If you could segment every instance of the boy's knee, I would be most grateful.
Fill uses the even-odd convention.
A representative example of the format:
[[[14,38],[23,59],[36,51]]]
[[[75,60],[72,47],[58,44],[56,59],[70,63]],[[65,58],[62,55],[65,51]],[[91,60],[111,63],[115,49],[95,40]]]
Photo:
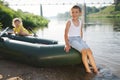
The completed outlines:
[[[87,55],[87,53],[86,49],[82,49],[81,52],[82,55]]]
[[[92,55],[92,53],[91,49],[87,49],[87,53],[91,55]]]

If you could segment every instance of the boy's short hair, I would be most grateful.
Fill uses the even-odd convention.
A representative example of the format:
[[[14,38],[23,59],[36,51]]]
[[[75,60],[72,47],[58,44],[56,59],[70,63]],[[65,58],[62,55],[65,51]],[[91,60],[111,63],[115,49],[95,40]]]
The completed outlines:
[[[74,5],[71,9],[79,9],[80,13],[82,11],[80,7],[78,5]]]

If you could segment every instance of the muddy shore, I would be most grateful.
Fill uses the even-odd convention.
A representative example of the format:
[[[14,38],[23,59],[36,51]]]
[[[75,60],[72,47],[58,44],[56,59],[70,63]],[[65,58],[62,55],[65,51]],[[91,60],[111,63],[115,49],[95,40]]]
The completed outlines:
[[[57,67],[43,67],[41,68],[35,67],[28,65],[23,64],[15,62],[2,59],[0,61],[0,80],[87,80],[91,79],[96,75],[92,74],[86,74],[83,67],[82,68],[82,65],[80,69],[80,65],[74,66],[63,66],[59,67],[61,66]]]

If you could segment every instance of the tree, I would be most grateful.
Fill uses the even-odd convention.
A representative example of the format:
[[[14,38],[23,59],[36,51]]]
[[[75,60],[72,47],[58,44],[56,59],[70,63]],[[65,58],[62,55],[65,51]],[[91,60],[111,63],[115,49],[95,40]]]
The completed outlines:
[[[114,0],[115,7],[115,11],[120,11],[120,6],[119,8],[120,4],[120,0]]]
[[[12,19],[18,17],[22,19],[25,26],[28,27],[26,26],[37,27],[42,27],[47,26],[47,25],[49,21],[50,20],[48,20],[45,18],[44,17],[32,14],[33,13],[24,12],[21,10],[15,11],[12,9],[8,7],[1,3],[0,6],[0,22],[2,23],[2,27],[8,27],[6,26],[12,27]]]
[[[120,2],[120,0],[114,0],[115,5],[116,4],[119,4]]]

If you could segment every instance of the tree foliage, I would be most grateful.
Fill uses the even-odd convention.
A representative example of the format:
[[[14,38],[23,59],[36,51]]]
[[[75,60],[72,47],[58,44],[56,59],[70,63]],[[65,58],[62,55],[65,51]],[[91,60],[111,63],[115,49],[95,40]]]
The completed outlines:
[[[93,13],[99,12],[100,10],[100,9],[95,7],[95,6],[91,7],[86,7],[86,13],[87,15]]]
[[[100,11],[100,9],[95,7],[88,7],[87,5],[86,10],[86,14],[88,15],[89,14],[96,13]],[[56,16],[59,18],[69,18],[70,16],[70,12],[66,12],[64,13],[60,13]],[[82,5],[78,5],[81,7],[82,9]],[[101,9],[103,9],[102,7]]]
[[[120,3],[116,5],[115,6],[115,11],[120,11]]]
[[[24,26],[27,27],[27,26],[34,27],[42,27],[40,26],[44,27],[42,26],[47,26],[47,25],[49,21],[50,20],[48,20],[45,18],[44,17],[32,14],[33,13],[24,12],[21,10],[15,11],[12,9],[7,6],[9,5],[4,5],[5,3],[4,2],[0,0],[0,22],[2,23],[2,27],[8,27],[6,26],[12,27],[12,19],[18,17],[22,19],[23,21]]]

